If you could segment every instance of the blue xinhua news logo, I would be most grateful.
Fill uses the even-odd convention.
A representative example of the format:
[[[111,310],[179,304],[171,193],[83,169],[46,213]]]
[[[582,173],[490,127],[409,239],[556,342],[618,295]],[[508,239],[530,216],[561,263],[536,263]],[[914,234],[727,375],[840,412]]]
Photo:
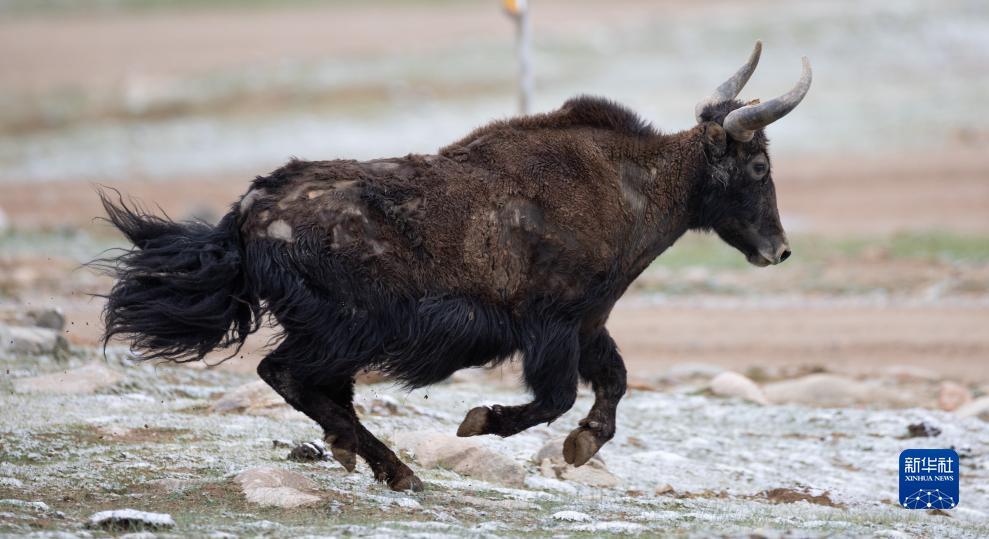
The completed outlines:
[[[906,449],[899,456],[899,501],[902,506],[909,509],[951,509],[957,506],[959,499],[959,461],[957,453],[950,449]]]

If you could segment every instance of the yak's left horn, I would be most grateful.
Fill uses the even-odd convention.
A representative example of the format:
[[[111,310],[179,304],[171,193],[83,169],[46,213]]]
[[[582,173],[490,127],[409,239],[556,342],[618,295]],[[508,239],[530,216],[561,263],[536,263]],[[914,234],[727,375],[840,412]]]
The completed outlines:
[[[763,103],[744,106],[729,113],[723,123],[724,130],[737,141],[746,142],[752,139],[755,131],[762,128],[783,117],[795,108],[802,100],[809,90],[812,80],[812,71],[808,58],[802,57],[803,68],[802,75],[793,89],[781,96]]]
[[[761,55],[762,48],[762,44],[761,40],[757,40],[751,54],[746,63],[737,70],[735,74],[719,86],[712,94],[701,101],[695,106],[695,116],[698,122],[701,122],[701,116],[705,108],[711,105],[717,104],[734,99],[741,91],[753,73],[757,66]]]

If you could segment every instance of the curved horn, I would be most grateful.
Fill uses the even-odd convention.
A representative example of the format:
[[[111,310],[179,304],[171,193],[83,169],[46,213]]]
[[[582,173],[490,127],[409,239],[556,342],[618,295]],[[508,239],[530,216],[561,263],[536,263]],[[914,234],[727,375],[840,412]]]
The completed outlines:
[[[812,81],[812,72],[809,60],[805,57],[802,58],[803,69],[801,77],[793,89],[781,96],[764,103],[744,106],[729,113],[723,123],[724,130],[737,141],[746,142],[752,139],[755,131],[764,127],[781,118],[790,112],[800,103],[807,93]]]
[[[735,74],[723,83],[709,96],[700,101],[695,107],[695,117],[699,123],[701,120],[701,115],[706,107],[733,99],[738,95],[753,73],[760,59],[762,48],[762,44],[761,40],[757,40],[753,49],[746,63],[737,70]]]

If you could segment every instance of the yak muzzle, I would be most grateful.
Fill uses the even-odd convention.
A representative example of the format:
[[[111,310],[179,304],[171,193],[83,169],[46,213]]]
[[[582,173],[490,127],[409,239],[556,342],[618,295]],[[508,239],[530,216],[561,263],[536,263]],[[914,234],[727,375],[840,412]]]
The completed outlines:
[[[779,264],[790,257],[791,251],[786,240],[772,243],[761,248],[754,254],[748,256],[747,260],[754,265],[762,267]]]

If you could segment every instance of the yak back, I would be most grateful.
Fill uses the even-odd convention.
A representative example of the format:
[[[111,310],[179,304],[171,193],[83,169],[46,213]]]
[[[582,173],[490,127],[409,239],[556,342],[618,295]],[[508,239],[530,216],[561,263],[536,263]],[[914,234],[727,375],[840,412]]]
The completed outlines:
[[[649,182],[649,165],[640,158],[642,146],[659,137],[653,129],[623,108],[600,99],[577,98],[551,113],[495,122],[440,150],[438,155],[417,155],[368,161],[292,161],[267,177],[259,177],[240,203],[241,225],[246,241],[270,241],[288,251],[310,278],[331,289],[336,279],[358,288],[364,283],[404,295],[465,295],[518,310],[549,297],[558,302],[587,303],[634,254],[636,227],[642,225],[644,208],[629,192],[629,184]]]

